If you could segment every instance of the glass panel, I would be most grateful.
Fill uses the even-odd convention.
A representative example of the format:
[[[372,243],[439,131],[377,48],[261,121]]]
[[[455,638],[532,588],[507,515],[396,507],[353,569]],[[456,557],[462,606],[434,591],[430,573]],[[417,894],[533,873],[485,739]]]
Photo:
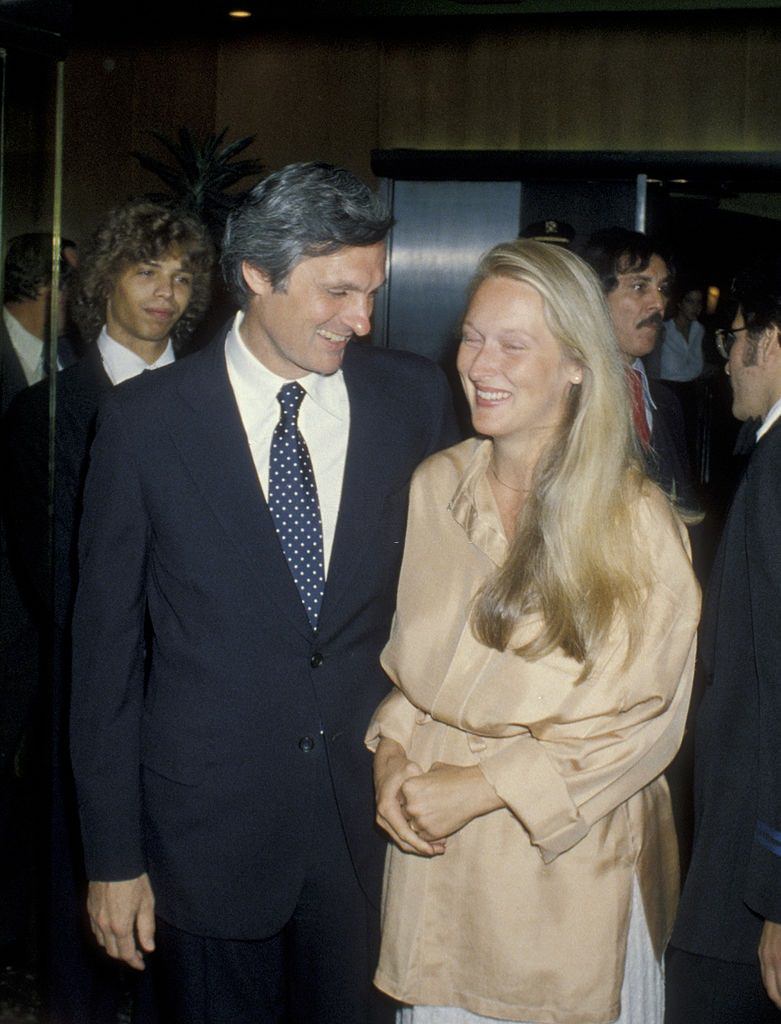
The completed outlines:
[[[52,722],[51,621],[52,595],[52,460],[56,375],[60,360],[68,280],[67,265],[61,258],[60,226],[63,64],[54,57],[20,48],[0,50],[0,236],[3,306],[0,324],[0,404],[2,408],[2,524],[0,540],[0,849],[4,850],[0,887],[0,945],[28,968],[34,964],[36,927],[43,912],[48,845],[44,828],[47,821]]]

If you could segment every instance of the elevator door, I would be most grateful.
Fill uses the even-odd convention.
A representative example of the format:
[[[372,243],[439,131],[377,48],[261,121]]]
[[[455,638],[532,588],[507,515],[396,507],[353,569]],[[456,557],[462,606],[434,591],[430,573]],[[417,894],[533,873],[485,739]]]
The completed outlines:
[[[374,343],[424,354],[450,370],[468,285],[481,254],[498,242],[516,239],[521,228],[535,221],[553,218],[569,222],[576,230],[576,247],[598,228],[616,225],[632,228],[638,227],[638,181],[423,181],[386,179],[386,190],[391,200],[395,221],[389,253],[388,283],[376,320]]]
[[[423,354],[450,369],[464,307],[466,289],[481,254],[495,244],[518,236],[520,184],[516,182],[402,181],[393,182],[392,199],[395,222],[392,235],[385,317],[381,319],[374,339],[376,343]]]

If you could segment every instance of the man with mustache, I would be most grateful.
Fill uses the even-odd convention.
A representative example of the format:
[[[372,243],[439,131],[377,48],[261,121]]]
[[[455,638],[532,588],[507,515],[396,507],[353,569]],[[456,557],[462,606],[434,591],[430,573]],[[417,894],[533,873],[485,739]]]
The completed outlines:
[[[650,475],[667,491],[674,494],[685,506],[691,502],[690,481],[683,415],[678,399],[669,388],[646,377],[642,358],[652,352],[661,336],[665,307],[670,293],[671,275],[667,261],[651,238],[641,233],[615,227],[595,232],[589,239],[582,255],[595,271],[601,283],[610,312],[619,347],[626,361],[628,385],[630,389],[635,423]]]
[[[167,369],[115,390],[104,401],[86,483],[75,618],[72,747],[90,888],[88,907],[94,933],[109,955],[141,970],[152,949],[165,978],[165,1024],[368,1024],[388,1012],[371,991],[379,934],[379,899],[385,844],[375,830],[371,760],[362,740],[372,713],[389,688],[378,655],[389,634],[404,540],[409,479],[423,458],[456,439],[449,390],[443,372],[421,357],[359,343],[369,334],[374,300],[385,279],[385,241],[392,219],[379,197],[347,170],[320,163],[290,165],[259,183],[228,217],[221,265],[242,309],[213,344]]]
[[[781,269],[778,257],[739,275],[732,290],[737,307],[729,329],[717,332],[717,342],[731,383],[733,415],[753,434],[753,446],[726,521],[703,609],[699,652],[707,680],[697,716],[695,737],[694,836],[692,856],[667,957],[667,1024],[777,1024],[781,1019],[781,643],[779,608],[781,597]]]

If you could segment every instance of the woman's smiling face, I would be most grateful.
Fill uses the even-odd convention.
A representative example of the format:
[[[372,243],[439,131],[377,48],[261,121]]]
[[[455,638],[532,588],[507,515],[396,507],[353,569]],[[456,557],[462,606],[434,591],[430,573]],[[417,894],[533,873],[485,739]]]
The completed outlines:
[[[545,321],[543,300],[539,292],[530,285],[505,277],[489,277],[478,286],[465,315],[456,366],[470,407],[474,428],[478,433],[495,438],[536,437],[554,432],[564,418],[570,387],[581,379],[581,367],[566,355]]]

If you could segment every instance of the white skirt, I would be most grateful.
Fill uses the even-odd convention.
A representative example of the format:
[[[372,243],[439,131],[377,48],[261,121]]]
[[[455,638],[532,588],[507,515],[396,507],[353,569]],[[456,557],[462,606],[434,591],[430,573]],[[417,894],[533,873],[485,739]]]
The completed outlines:
[[[664,1013],[664,980],[663,965],[656,960],[649,934],[638,883],[634,877],[632,889],[632,906],[628,934],[624,976],[621,993],[621,1013],[615,1024],[662,1024]],[[410,1006],[397,1010],[396,1024],[493,1024],[500,1020],[479,1015],[458,1007],[436,1006]],[[518,1024],[545,1024],[535,1021]]]

